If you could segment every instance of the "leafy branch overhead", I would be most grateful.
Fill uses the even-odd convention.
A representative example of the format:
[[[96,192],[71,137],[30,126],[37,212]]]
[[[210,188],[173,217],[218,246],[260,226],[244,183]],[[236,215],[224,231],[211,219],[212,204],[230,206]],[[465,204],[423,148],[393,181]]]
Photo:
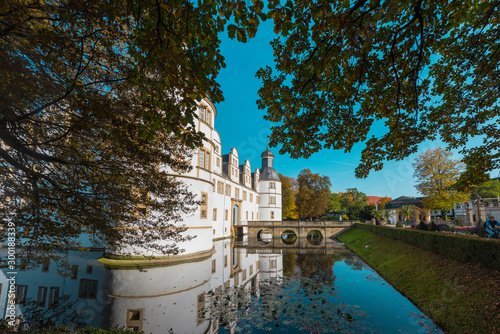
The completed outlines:
[[[195,199],[185,186],[168,175],[169,171],[187,171],[192,150],[201,144],[204,136],[195,130],[197,101],[208,96],[215,104],[223,99],[217,77],[224,65],[224,57],[220,54],[218,33],[223,31],[232,17],[240,40],[253,36],[260,20],[258,3],[249,9],[243,1],[138,1],[134,0],[88,1],[73,0],[29,1],[5,0],[0,7],[0,137],[1,217],[2,226],[13,221],[17,228],[17,236],[28,253],[44,261],[59,248],[82,247],[78,239],[82,227],[112,248],[122,245],[146,245],[168,254],[181,251],[175,243],[187,238],[179,224],[183,215],[192,211]]]
[[[258,107],[267,111],[265,118],[275,123],[272,129],[271,146],[282,145],[280,153],[289,153],[293,157],[307,157],[323,148],[350,151],[356,143],[366,143],[360,163],[356,170],[356,177],[366,177],[371,170],[381,170],[384,160],[399,160],[416,152],[420,143],[427,140],[441,139],[451,149],[458,149],[464,156],[465,170],[457,184],[464,188],[488,179],[487,173],[499,167],[500,133],[498,119],[500,40],[499,20],[500,10],[499,1],[455,1],[449,2],[414,0],[316,1],[298,0],[284,2],[272,1],[268,16],[274,20],[275,30],[279,35],[272,43],[275,59],[275,70],[270,67],[261,68],[257,74],[263,84],[259,92]]]

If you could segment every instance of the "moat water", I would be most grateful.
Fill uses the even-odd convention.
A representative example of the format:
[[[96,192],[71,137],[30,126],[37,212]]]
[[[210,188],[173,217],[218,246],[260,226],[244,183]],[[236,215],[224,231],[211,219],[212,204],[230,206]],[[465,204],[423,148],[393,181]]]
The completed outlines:
[[[329,240],[314,244],[293,245],[246,240],[222,240],[214,243],[214,253],[200,260],[161,267],[122,269],[106,268],[98,259],[103,252],[92,252],[84,255],[68,251],[67,257],[74,270],[72,277],[59,276],[55,264],[31,270],[17,272],[16,279],[17,298],[16,312],[27,324],[43,326],[56,322],[71,325],[81,324],[103,328],[113,327],[134,329],[156,334],[175,333],[416,333],[442,333],[439,328],[409,301],[386,282],[372,269],[337,241]],[[5,315],[7,303],[8,272],[3,268],[0,280],[2,284],[0,310]]]

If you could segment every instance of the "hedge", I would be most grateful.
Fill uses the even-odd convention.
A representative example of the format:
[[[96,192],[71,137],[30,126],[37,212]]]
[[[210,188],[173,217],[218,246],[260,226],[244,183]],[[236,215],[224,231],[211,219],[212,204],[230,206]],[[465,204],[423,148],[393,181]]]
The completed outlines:
[[[402,241],[427,249],[436,253],[445,255],[457,260],[473,263],[489,268],[500,269],[500,242],[483,238],[473,238],[464,236],[448,235],[441,232],[432,232],[380,226],[358,223],[353,224],[357,228]]]

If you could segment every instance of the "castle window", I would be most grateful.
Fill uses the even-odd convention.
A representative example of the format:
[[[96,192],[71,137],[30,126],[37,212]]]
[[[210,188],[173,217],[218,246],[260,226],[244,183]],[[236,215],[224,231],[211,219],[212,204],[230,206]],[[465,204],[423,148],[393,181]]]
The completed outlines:
[[[213,220],[216,221],[217,219],[217,210],[215,207],[213,210]]]
[[[231,196],[231,187],[230,185],[226,185],[226,194],[227,196]]]
[[[275,182],[270,182],[269,187],[269,189],[276,189],[276,185]]]
[[[201,192],[200,210],[200,218],[203,219],[207,219],[207,213],[208,199],[208,195],[209,194]]]
[[[48,289],[49,288],[40,286],[38,289],[37,304],[38,307],[45,307],[47,298],[47,291]]]
[[[49,272],[50,264],[50,260],[47,260],[43,262],[42,267],[42,272]]]
[[[50,287],[49,295],[49,299],[48,306],[50,308],[57,306],[58,301],[59,297],[59,287]]]
[[[25,304],[26,301],[27,291],[28,286],[26,285],[18,285],[16,286],[15,299],[15,304]]]
[[[78,276],[78,265],[73,265],[71,268],[71,279],[76,280]]]
[[[127,309],[126,327],[127,329],[139,332],[142,330],[143,313],[143,309]]]
[[[203,294],[198,295],[197,300],[197,324],[198,326],[204,322],[205,316],[205,293],[201,293]]]
[[[237,188],[235,188],[235,198],[239,198],[240,194],[240,190]]]
[[[226,209],[225,212],[225,219],[227,222],[228,218],[228,209]]]
[[[271,214],[271,219],[274,219],[274,211],[271,211],[270,216]]]
[[[206,107],[202,106],[200,108],[200,119],[204,121],[205,121],[206,113]]]
[[[217,157],[216,162],[217,167],[220,167],[220,158],[218,158]]]
[[[249,196],[250,196],[250,202],[253,202],[253,195],[251,192]]]
[[[199,152],[199,166],[206,169],[210,169],[210,152],[207,150],[202,148]]]
[[[207,107],[203,106],[200,106],[200,120],[201,120],[206,123],[210,125],[211,123],[211,114]]]
[[[243,200],[247,200],[247,192],[245,191],[243,191]]]
[[[90,299],[96,299],[97,295],[98,280],[81,279],[80,281],[79,292],[79,298]]]
[[[276,204],[276,197],[272,196],[269,198],[269,204]]]
[[[246,220],[248,220],[248,215],[249,217],[248,212],[248,211],[246,211]]]

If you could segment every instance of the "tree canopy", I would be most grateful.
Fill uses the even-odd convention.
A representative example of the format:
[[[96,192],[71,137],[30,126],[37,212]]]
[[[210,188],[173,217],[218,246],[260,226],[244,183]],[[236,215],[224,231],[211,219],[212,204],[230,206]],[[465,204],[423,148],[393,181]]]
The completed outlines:
[[[500,197],[500,180],[496,179],[497,180],[492,180],[479,185],[474,189],[473,194],[481,197],[482,198],[496,198]]]
[[[313,173],[308,169],[302,169],[297,178],[298,188],[295,198],[297,208],[300,218],[307,219],[317,218],[325,213],[327,209],[330,195],[330,189],[331,183],[328,176],[322,176],[317,173]]]
[[[356,143],[366,143],[360,163],[356,170],[356,177],[366,177],[371,170],[381,170],[385,160],[399,160],[416,152],[422,141],[441,139],[449,149],[458,149],[464,157],[465,169],[457,185],[466,188],[487,180],[489,171],[500,167],[499,88],[500,33],[499,24],[500,8],[498,1],[460,1],[388,0],[324,1],[271,1],[268,16],[274,20],[275,30],[279,35],[272,43],[275,60],[275,69],[268,66],[259,70],[257,75],[262,81],[258,103],[259,108],[267,110],[266,119],[274,123],[270,140],[270,146],[281,145],[280,154],[288,153],[293,157],[307,157],[323,148],[350,151]],[[480,143],[469,141],[474,136]]]
[[[469,199],[469,195],[452,188],[457,181],[464,166],[460,161],[451,159],[453,153],[440,148],[436,149],[430,149],[423,153],[414,161],[413,165],[415,169],[414,175],[417,179],[416,189],[425,196],[423,203],[424,207],[431,209],[448,210],[453,208],[453,204],[465,202]]]
[[[294,178],[285,176],[281,174],[279,174],[280,179],[282,187],[282,219],[289,219],[295,220],[299,219],[297,209],[295,202],[295,196],[297,192],[297,188],[298,186],[297,182]]]
[[[242,1],[140,1],[136,0],[86,1],[75,0],[33,1],[5,0],[0,7],[0,158],[2,224],[15,223],[17,230],[17,239],[31,255],[54,256],[54,250],[82,245],[75,239],[80,233],[82,225],[110,247],[135,244],[147,245],[166,253],[180,252],[174,241],[182,240],[178,224],[181,216],[191,210],[196,201],[186,188],[167,174],[168,169],[181,172],[189,169],[188,161],[193,148],[202,143],[203,135],[195,131],[196,105],[203,97],[209,97],[214,103],[222,100],[222,93],[215,79],[224,65],[224,57],[220,54],[218,34],[227,27],[230,34],[242,41],[254,35],[261,16],[260,2],[249,7]],[[159,246],[158,240],[173,240],[169,246]]]

